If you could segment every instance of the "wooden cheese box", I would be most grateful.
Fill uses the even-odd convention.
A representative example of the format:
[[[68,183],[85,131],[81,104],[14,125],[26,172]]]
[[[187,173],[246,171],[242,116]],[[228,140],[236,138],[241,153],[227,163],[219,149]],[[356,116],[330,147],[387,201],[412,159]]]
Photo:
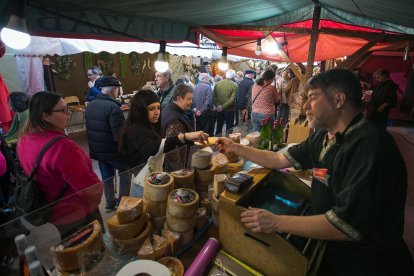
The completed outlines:
[[[317,269],[317,260],[323,253],[323,243],[315,240],[307,239],[293,236],[282,233],[269,234],[253,233],[240,222],[240,214],[250,206],[255,207],[255,202],[261,202],[265,196],[276,197],[274,193],[268,191],[274,187],[276,194],[282,190],[286,190],[288,194],[292,194],[303,200],[303,209],[308,210],[311,195],[310,188],[296,177],[288,173],[263,169],[260,173],[254,175],[254,186],[243,195],[238,195],[230,193],[226,191],[221,194],[219,205],[220,214],[219,218],[220,228],[220,240],[223,249],[236,258],[262,273],[266,275],[308,275],[309,272]]]

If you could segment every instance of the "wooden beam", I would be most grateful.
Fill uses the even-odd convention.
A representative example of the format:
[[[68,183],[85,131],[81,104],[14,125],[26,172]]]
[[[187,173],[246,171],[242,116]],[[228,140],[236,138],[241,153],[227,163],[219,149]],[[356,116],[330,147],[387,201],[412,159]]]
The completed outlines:
[[[319,27],[320,19],[321,7],[319,3],[318,3],[314,5],[314,10],[312,22],[312,29],[308,53],[308,57],[306,69],[305,78],[307,80],[312,76],[313,70],[313,65],[315,58],[316,46],[319,35]]]
[[[298,28],[294,27],[272,26],[262,26],[242,25],[217,25],[213,26],[208,26],[208,28],[215,29],[221,29],[240,30],[255,31],[268,32],[266,33],[273,32],[291,33],[304,34],[308,34],[312,31],[311,30],[307,28],[297,27]]]
[[[344,61],[336,67],[339,68],[347,68],[351,65],[358,59],[363,55],[371,48],[376,44],[381,41],[385,39],[388,36],[384,33],[382,33],[372,40],[367,43],[355,52]]]

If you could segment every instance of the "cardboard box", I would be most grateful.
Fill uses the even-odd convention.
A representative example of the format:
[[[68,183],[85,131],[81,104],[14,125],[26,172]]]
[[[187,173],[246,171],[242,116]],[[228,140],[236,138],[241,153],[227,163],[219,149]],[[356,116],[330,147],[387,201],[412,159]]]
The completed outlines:
[[[323,252],[323,243],[319,241],[291,236],[281,233],[269,234],[253,233],[240,222],[240,214],[248,207],[249,202],[256,203],[269,194],[269,189],[275,186],[275,190],[285,189],[290,193],[298,195],[298,201],[302,198],[310,201],[311,195],[310,188],[296,177],[290,174],[277,171],[270,171],[267,175],[258,182],[245,194],[238,198],[225,192],[221,195],[219,204],[220,214],[220,241],[224,250],[236,258],[265,275],[307,275],[311,271],[315,271],[314,265],[317,265],[319,258]]]

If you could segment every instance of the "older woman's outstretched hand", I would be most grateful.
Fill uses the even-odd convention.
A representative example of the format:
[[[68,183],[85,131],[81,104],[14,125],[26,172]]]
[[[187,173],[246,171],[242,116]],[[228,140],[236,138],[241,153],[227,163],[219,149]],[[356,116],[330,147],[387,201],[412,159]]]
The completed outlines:
[[[207,141],[209,136],[208,134],[202,131],[196,131],[198,132],[193,132],[185,133],[185,139],[193,141],[201,141],[199,142]]]

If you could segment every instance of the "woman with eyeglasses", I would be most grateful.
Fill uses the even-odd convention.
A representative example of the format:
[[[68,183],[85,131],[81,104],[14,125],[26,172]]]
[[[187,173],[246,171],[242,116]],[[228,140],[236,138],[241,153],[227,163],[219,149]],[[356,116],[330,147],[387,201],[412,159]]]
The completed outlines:
[[[27,124],[20,134],[17,149],[20,164],[26,175],[30,175],[40,151],[49,141],[58,136],[66,136],[54,143],[44,155],[41,161],[35,176],[40,189],[46,196],[48,202],[52,202],[62,189],[65,183],[69,186],[62,200],[53,207],[53,214],[50,221],[59,231],[62,239],[91,222],[98,219],[103,226],[102,219],[98,207],[102,197],[103,185],[93,170],[91,160],[79,146],[65,135],[64,130],[69,125],[71,113],[60,94],[45,91],[34,94],[29,102],[29,112]]]

